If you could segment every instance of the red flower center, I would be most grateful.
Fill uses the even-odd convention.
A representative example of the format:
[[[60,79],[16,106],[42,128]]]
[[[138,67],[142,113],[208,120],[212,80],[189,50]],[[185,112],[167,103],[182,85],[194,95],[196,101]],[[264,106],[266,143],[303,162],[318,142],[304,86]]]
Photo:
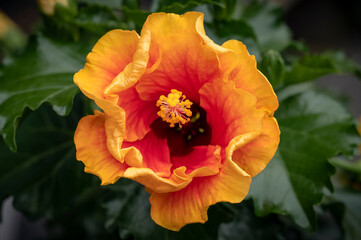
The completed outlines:
[[[178,128],[168,124],[166,124],[170,122],[163,119],[164,118],[155,120],[151,126],[152,130],[158,137],[163,138],[167,138],[168,146],[170,150],[171,156],[176,156],[187,155],[192,151],[192,147],[196,146],[205,145],[209,145],[211,137],[211,129],[207,123],[206,116],[206,111],[197,104],[193,102],[188,112],[193,113],[192,117],[188,118],[186,123],[185,121],[182,126],[180,122]]]

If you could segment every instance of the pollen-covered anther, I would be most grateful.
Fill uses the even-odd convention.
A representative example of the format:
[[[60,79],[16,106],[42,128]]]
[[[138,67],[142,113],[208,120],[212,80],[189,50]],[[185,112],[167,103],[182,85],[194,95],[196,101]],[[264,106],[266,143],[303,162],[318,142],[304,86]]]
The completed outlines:
[[[163,94],[160,97],[156,104],[160,109],[157,114],[161,117],[163,121],[170,123],[170,127],[174,127],[178,123],[180,128],[185,124],[190,121],[190,117],[192,116],[192,111],[190,110],[192,103],[191,101],[187,100],[185,95],[182,95],[182,92],[172,89],[166,98]]]

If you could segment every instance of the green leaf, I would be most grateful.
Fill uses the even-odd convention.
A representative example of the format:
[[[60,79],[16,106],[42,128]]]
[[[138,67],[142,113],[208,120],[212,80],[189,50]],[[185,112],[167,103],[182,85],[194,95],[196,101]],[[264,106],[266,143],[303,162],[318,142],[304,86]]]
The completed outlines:
[[[331,58],[320,55],[306,55],[298,61],[294,62],[289,70],[286,74],[285,79],[285,84],[293,84],[313,80],[329,74],[334,73],[337,71]]]
[[[265,217],[258,217],[254,215],[252,204],[247,201],[241,203],[236,205],[231,205],[237,213],[233,221],[226,223],[222,223],[220,226],[218,236],[218,240],[250,239],[256,239],[263,240],[270,239],[274,240],[279,239],[279,240],[286,239],[283,235],[283,231],[285,227],[285,224],[281,223],[276,215],[272,215]]]
[[[52,104],[54,111],[63,116],[69,113],[72,107],[72,102],[74,97],[78,90],[72,79],[75,72],[82,68],[85,61],[85,56],[91,49],[92,41],[73,43],[53,40],[38,34],[30,43],[25,53],[20,57],[8,60],[8,63],[0,68],[0,131],[6,143],[8,144],[12,151],[16,151],[15,132],[21,118],[25,109],[35,110],[42,104],[46,102]]]
[[[361,228],[360,230],[361,222],[361,193],[358,191],[345,190],[337,189],[332,197],[333,200],[340,202],[344,205],[344,211],[342,215],[342,220],[341,218],[343,228],[345,232],[345,239],[350,240],[359,239],[361,235]]]
[[[237,21],[231,20],[227,21],[219,21],[215,22],[213,26],[212,25],[208,25],[208,26],[212,26],[215,30],[218,36],[228,40],[236,38],[235,39],[243,41],[248,38],[254,40],[256,40],[256,36],[253,29],[247,22],[240,20]],[[225,39],[223,42],[226,41]]]
[[[71,4],[70,8],[58,4],[55,8],[54,15],[43,15],[43,22],[44,26],[42,30],[47,36],[51,36],[57,39],[72,40],[77,41],[87,38],[89,34],[91,38],[94,34],[98,38],[105,34],[107,32],[113,29],[127,29],[129,28],[127,24],[121,21],[120,14],[111,7],[106,4],[93,4],[76,6]],[[118,9],[120,5],[118,2]]]
[[[281,9],[273,4],[262,4],[254,1],[248,4],[242,1],[224,0],[224,7],[214,6],[213,12],[214,16],[213,22],[208,24],[208,28],[218,36],[223,38],[217,43],[221,43],[232,38],[242,41],[246,44],[247,48],[251,48],[251,53],[256,55],[257,60],[260,56],[260,53],[272,49],[280,52],[292,43],[290,31],[284,22],[281,21],[282,15]]]
[[[26,35],[22,32],[20,28],[19,29],[16,25],[14,26],[9,28],[6,32],[2,33],[2,35],[0,38],[0,53],[5,52],[11,52],[9,53],[15,52],[21,50],[25,47],[26,43]]]
[[[254,178],[249,195],[254,199],[256,213],[263,216],[272,212],[282,214],[290,214],[298,225],[310,229],[314,229],[316,224],[316,216],[313,205],[319,204],[323,196],[322,188],[326,187],[332,191],[333,188],[329,177],[334,173],[334,168],[328,163],[328,158],[340,153],[352,155],[359,141],[353,118],[341,104],[328,96],[314,91],[308,91],[288,97],[282,101],[276,115],[281,131],[281,140],[277,153],[263,172]]]
[[[351,60],[346,57],[343,52],[324,52],[326,53],[311,55],[307,54],[301,58],[295,61],[287,72],[285,78],[285,84],[292,84],[304,82],[314,80],[323,76],[334,73],[339,74],[352,74],[361,79],[361,67]]]
[[[178,232],[169,231],[157,225],[150,217],[150,210],[149,195],[141,185],[131,180],[125,179],[120,179],[116,184],[105,187],[110,191],[103,202],[103,206],[106,212],[107,221],[105,223],[106,228],[111,232],[118,228],[119,234],[121,239],[156,239],[163,240],[170,239],[178,240],[186,239],[193,240],[206,239],[217,239],[218,229],[219,225],[223,222],[231,220],[234,216],[233,210],[223,204],[218,204],[210,208],[208,212],[209,220],[204,224],[191,224],[184,227]]]
[[[274,214],[263,217],[257,217],[254,213],[253,205],[251,201],[246,200],[241,203],[231,206],[238,212],[234,220],[228,223],[221,223],[219,231],[218,240],[250,239],[259,240],[279,240],[294,239],[297,235],[296,239],[310,240],[321,239],[336,240],[341,239],[341,228],[334,223],[339,218],[333,219],[328,212],[318,211],[318,216],[319,216],[317,232],[309,232],[293,223],[290,217]]]
[[[91,5],[105,6],[109,7],[114,8],[120,7],[122,0],[89,0],[73,0],[78,3],[83,3]],[[127,1],[125,2],[130,2],[128,1]]]
[[[206,32],[209,37],[218,44],[221,45],[225,42],[231,39],[235,39],[240,41],[244,43],[247,47],[247,49],[251,54],[256,56],[256,58],[260,57],[260,54],[257,41],[257,38],[252,27],[245,21],[241,20],[219,20],[212,23],[206,23],[205,26]]]
[[[291,33],[289,29],[286,24],[282,20],[282,9],[274,4],[263,4],[253,1],[252,3],[247,5],[244,7],[240,18],[249,23],[253,28],[257,38],[259,45],[261,51],[265,51],[269,49],[277,50],[278,51],[282,50],[290,44],[291,40]]]
[[[218,5],[223,6],[222,4],[216,1],[208,0],[197,1],[187,0],[170,1],[166,0],[167,1],[153,1],[151,6],[150,11],[145,10],[139,8],[139,5],[132,3],[135,2],[131,0],[132,4],[124,4],[121,8],[122,12],[124,15],[124,20],[129,24],[131,28],[135,28],[139,33],[147,17],[153,12],[162,12],[182,14],[199,6],[205,4],[214,4]]]
[[[100,35],[100,36],[113,29],[128,29],[125,23],[121,23],[120,19],[114,13],[112,9],[106,6],[100,6],[90,5],[81,9],[75,18],[71,20],[71,23],[77,26],[90,32],[93,32]]]
[[[330,159],[330,163],[336,167],[343,169],[352,173],[353,173],[357,174],[361,176],[361,159],[360,159],[356,161],[352,161],[339,157],[334,157]]]
[[[13,196],[13,204],[16,209],[26,215],[28,219],[33,220],[41,218],[46,224],[46,228],[43,234],[46,234],[46,239],[115,239],[114,234],[106,232],[104,226],[104,214],[100,202],[104,193],[98,178],[93,175],[84,173],[84,164],[75,160],[75,150],[73,138],[75,128],[85,108],[76,98],[74,109],[66,118],[60,117],[52,111],[50,106],[43,106],[30,114],[19,128],[21,135],[18,142],[19,149],[17,153],[11,153],[4,142],[0,140],[0,204],[8,196]],[[54,238],[54,227],[62,231],[56,230],[56,238]]]
[[[275,88],[279,87],[282,83],[284,78],[285,72],[285,64],[283,59],[279,52],[272,50],[267,50],[263,55],[259,65],[259,69],[268,79],[274,88]]]
[[[337,73],[342,73],[351,74],[361,79],[361,66],[350,59],[346,57],[346,55],[341,51],[328,51],[323,54],[324,55],[332,59],[334,65],[337,70]]]
[[[164,1],[159,1],[158,11],[163,12],[181,14],[191,10],[196,7],[204,4],[208,4],[215,5],[220,7],[224,7],[224,5],[218,1],[212,0],[202,0],[198,1],[190,0],[179,0],[175,1],[169,0],[162,0]]]
[[[99,180],[95,177],[89,174],[83,173],[83,165],[75,160],[75,149],[73,141],[74,129],[80,117],[73,112],[66,118],[60,118],[53,112],[49,106],[44,106],[29,115],[29,116],[20,127],[21,135],[19,139],[19,153],[11,153],[2,140],[0,144],[0,203],[7,197],[11,195],[14,196],[14,206],[31,219],[37,219],[43,217],[50,219],[56,218],[64,215],[71,209],[81,204],[91,191],[99,191]]]
[[[114,231],[114,229],[119,228],[119,232],[121,239],[126,239],[132,236],[135,239],[152,239],[152,237],[158,239],[157,236],[165,235],[165,230],[160,227],[153,222],[150,217],[150,212],[149,195],[142,186],[132,180],[120,179],[117,183],[107,187],[110,191],[103,204],[103,206],[106,212],[107,219],[104,226],[110,231]]]
[[[221,1],[223,4],[223,6],[216,5],[212,6],[213,14],[214,18],[218,20],[228,20],[235,19],[233,15],[233,14],[237,14],[237,7],[239,8],[241,4],[241,2],[236,0],[221,0]]]
[[[124,5],[121,9],[123,14],[124,14],[125,20],[132,29],[133,27],[136,31],[140,32],[144,23],[147,18],[152,12],[139,9],[131,9],[125,6]]]
[[[189,224],[182,228],[179,232],[167,231],[168,235],[167,235],[166,239],[183,240],[183,239],[196,240],[202,239],[209,240],[214,240],[218,239],[220,223],[228,222],[235,218],[236,211],[231,204],[227,203],[219,203],[210,207],[207,213],[208,215],[208,221],[203,224],[199,223],[195,224]]]

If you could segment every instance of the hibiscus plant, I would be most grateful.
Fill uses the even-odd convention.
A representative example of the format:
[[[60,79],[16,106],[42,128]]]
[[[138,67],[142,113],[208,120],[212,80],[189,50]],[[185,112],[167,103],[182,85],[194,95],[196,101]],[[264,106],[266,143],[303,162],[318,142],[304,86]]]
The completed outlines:
[[[1,54],[0,77],[0,203],[11,196],[13,206],[30,220],[43,219],[47,239],[318,239],[357,239],[361,237],[360,138],[357,121],[339,95],[319,88],[315,80],[329,74],[349,74],[361,79],[361,67],[340,52],[311,53],[303,43],[293,40],[290,30],[282,20],[282,8],[266,1],[206,0],[149,1],[127,0],[38,0],[42,19],[28,38],[0,11],[0,39]]]

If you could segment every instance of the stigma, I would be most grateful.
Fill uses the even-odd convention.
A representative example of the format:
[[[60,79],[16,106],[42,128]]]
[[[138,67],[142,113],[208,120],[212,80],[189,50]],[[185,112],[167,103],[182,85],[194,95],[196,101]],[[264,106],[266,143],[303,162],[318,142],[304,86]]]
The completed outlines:
[[[190,109],[193,103],[187,99],[185,95],[182,95],[182,92],[175,90],[177,89],[172,89],[166,98],[163,94],[160,97],[156,104],[160,109],[157,114],[161,117],[163,121],[170,123],[170,127],[174,127],[177,123],[181,129],[184,124],[190,121],[190,117],[192,116],[192,112]]]

